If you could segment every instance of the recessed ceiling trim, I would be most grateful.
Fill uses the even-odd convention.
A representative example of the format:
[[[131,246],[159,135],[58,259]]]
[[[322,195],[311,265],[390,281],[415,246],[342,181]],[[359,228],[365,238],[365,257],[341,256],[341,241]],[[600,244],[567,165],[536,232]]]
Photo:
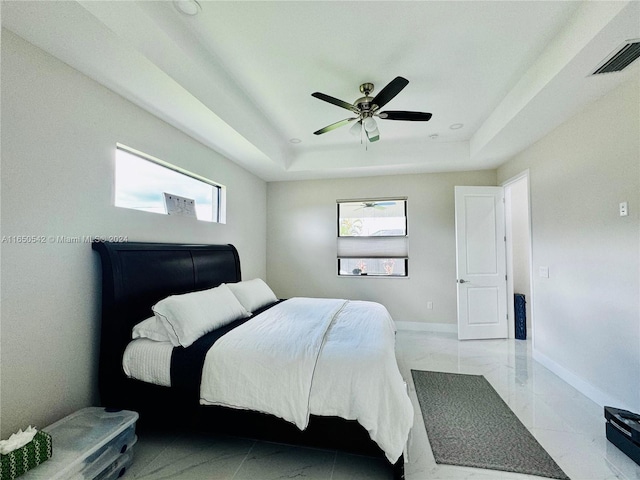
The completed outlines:
[[[592,74],[593,75],[608,73],[618,72],[629,66],[635,60],[640,57],[640,39],[626,41],[625,43],[608,56]]]

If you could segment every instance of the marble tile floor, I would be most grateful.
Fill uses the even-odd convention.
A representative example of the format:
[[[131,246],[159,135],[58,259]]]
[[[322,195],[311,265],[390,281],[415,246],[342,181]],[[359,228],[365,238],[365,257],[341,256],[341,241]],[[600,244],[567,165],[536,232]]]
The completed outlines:
[[[605,439],[603,409],[581,394],[531,358],[530,341],[492,340],[458,342],[453,334],[399,331],[397,335],[397,358],[401,371],[409,386],[409,394],[414,404],[415,420],[408,447],[407,463],[405,469],[407,480],[447,479],[499,480],[540,480],[540,477],[479,469],[436,464],[432,455],[411,380],[410,369],[484,375],[524,424],[572,480],[640,480],[640,467]],[[207,434],[141,432],[134,450],[134,463],[122,479],[229,480],[309,479],[314,480],[387,480],[392,478],[390,470],[382,461],[335,451],[314,449]]]

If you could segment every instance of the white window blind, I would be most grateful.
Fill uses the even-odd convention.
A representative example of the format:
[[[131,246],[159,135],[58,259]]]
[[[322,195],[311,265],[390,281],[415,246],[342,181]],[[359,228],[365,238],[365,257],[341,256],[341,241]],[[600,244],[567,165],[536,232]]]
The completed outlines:
[[[338,237],[337,257],[342,258],[359,258],[363,257],[370,258],[404,258],[408,257],[408,238],[399,236],[392,236],[388,237]]]
[[[339,275],[352,276],[406,276],[408,259],[407,214],[407,197],[396,197],[394,198],[337,200],[338,229],[337,252]]]

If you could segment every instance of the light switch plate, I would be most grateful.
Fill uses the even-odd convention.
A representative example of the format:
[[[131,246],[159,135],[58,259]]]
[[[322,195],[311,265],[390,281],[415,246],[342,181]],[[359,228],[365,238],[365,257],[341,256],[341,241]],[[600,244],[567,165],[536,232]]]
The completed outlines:
[[[539,267],[539,276],[543,278],[549,278],[549,267],[544,266],[540,266],[542,267]]]
[[[619,205],[619,215],[622,216],[628,216],[628,202],[621,202]]]

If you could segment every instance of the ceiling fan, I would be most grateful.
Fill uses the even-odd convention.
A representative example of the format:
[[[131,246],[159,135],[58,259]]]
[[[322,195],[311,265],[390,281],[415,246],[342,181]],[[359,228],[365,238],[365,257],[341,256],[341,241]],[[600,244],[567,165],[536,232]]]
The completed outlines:
[[[352,104],[319,92],[312,93],[313,97],[352,111],[356,116],[339,121],[314,132],[315,135],[320,135],[355,121],[351,129],[351,133],[358,134],[364,130],[369,141],[373,142],[379,140],[379,131],[374,117],[389,120],[420,121],[427,121],[432,117],[431,113],[407,111],[378,111],[406,87],[409,81],[399,75],[388,84],[374,97],[369,96],[375,86],[371,83],[360,84],[360,91],[365,96],[358,99]]]
[[[382,201],[378,202],[362,202],[361,205],[360,209],[364,208],[368,208],[385,209],[387,206],[396,205],[396,201],[387,201],[383,202]]]

